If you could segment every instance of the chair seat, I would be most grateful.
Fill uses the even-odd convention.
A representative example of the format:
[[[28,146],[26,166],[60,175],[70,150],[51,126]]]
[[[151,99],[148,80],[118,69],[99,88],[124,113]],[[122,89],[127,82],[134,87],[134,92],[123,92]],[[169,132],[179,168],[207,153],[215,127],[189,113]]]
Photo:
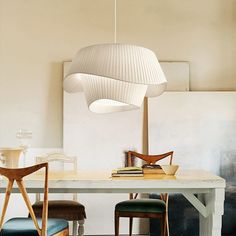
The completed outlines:
[[[129,200],[123,201],[116,205],[115,210],[121,212],[136,212],[145,213],[162,213],[166,211],[166,204],[163,200],[157,199],[133,199]]]
[[[52,200],[48,201],[48,217],[51,218],[61,218],[65,219],[69,221],[80,220],[84,220],[86,217],[85,208],[83,205],[76,201],[68,200]],[[39,202],[34,203],[32,207],[37,217],[41,217],[42,215],[43,202],[39,200]]]
[[[38,233],[33,222],[30,218],[12,218],[5,223],[0,233],[0,236],[38,236]],[[60,219],[48,219],[47,224],[47,236],[51,236],[67,228],[68,228],[68,223],[66,220]],[[41,229],[41,219],[38,219],[38,223]]]

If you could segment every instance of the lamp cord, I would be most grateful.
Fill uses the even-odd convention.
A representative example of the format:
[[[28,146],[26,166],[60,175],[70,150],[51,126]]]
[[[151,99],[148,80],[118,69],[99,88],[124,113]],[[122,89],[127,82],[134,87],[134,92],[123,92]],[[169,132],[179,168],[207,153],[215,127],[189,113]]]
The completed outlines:
[[[117,36],[117,18],[116,20],[117,16],[117,4],[116,0],[114,0],[114,43],[116,43],[117,39],[116,40]]]

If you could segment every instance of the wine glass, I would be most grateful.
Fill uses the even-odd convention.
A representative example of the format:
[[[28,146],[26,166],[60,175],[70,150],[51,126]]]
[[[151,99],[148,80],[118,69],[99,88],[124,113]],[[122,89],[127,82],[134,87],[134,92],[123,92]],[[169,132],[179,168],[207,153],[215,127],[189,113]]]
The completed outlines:
[[[26,154],[28,147],[29,149],[30,143],[30,139],[32,139],[32,131],[25,129],[19,129],[16,134],[16,138],[19,140],[20,144],[19,146],[24,150],[22,150],[24,158],[23,159],[23,165],[25,168],[26,164]]]

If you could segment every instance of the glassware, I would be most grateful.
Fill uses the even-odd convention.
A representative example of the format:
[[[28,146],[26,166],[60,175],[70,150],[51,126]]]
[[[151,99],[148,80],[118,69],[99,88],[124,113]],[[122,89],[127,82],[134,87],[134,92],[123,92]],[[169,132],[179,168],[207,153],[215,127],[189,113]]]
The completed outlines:
[[[16,134],[16,138],[18,139],[20,144],[19,145],[23,150],[23,165],[25,168],[26,164],[26,157],[27,149],[29,148],[30,144],[30,139],[32,139],[32,131],[25,129],[19,129]]]

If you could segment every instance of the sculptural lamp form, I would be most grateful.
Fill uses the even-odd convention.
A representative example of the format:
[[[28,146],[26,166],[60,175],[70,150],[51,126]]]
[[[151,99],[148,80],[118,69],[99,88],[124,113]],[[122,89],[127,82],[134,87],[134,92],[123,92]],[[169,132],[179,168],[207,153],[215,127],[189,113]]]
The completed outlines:
[[[78,51],[73,60],[70,68],[64,79],[64,90],[70,93],[80,92],[84,91],[89,109],[93,112],[98,113],[107,113],[131,110],[140,108],[145,97],[153,97],[161,95],[165,90],[167,81],[154,52],[146,48],[134,45],[112,43],[110,44],[101,44],[85,47]]]

